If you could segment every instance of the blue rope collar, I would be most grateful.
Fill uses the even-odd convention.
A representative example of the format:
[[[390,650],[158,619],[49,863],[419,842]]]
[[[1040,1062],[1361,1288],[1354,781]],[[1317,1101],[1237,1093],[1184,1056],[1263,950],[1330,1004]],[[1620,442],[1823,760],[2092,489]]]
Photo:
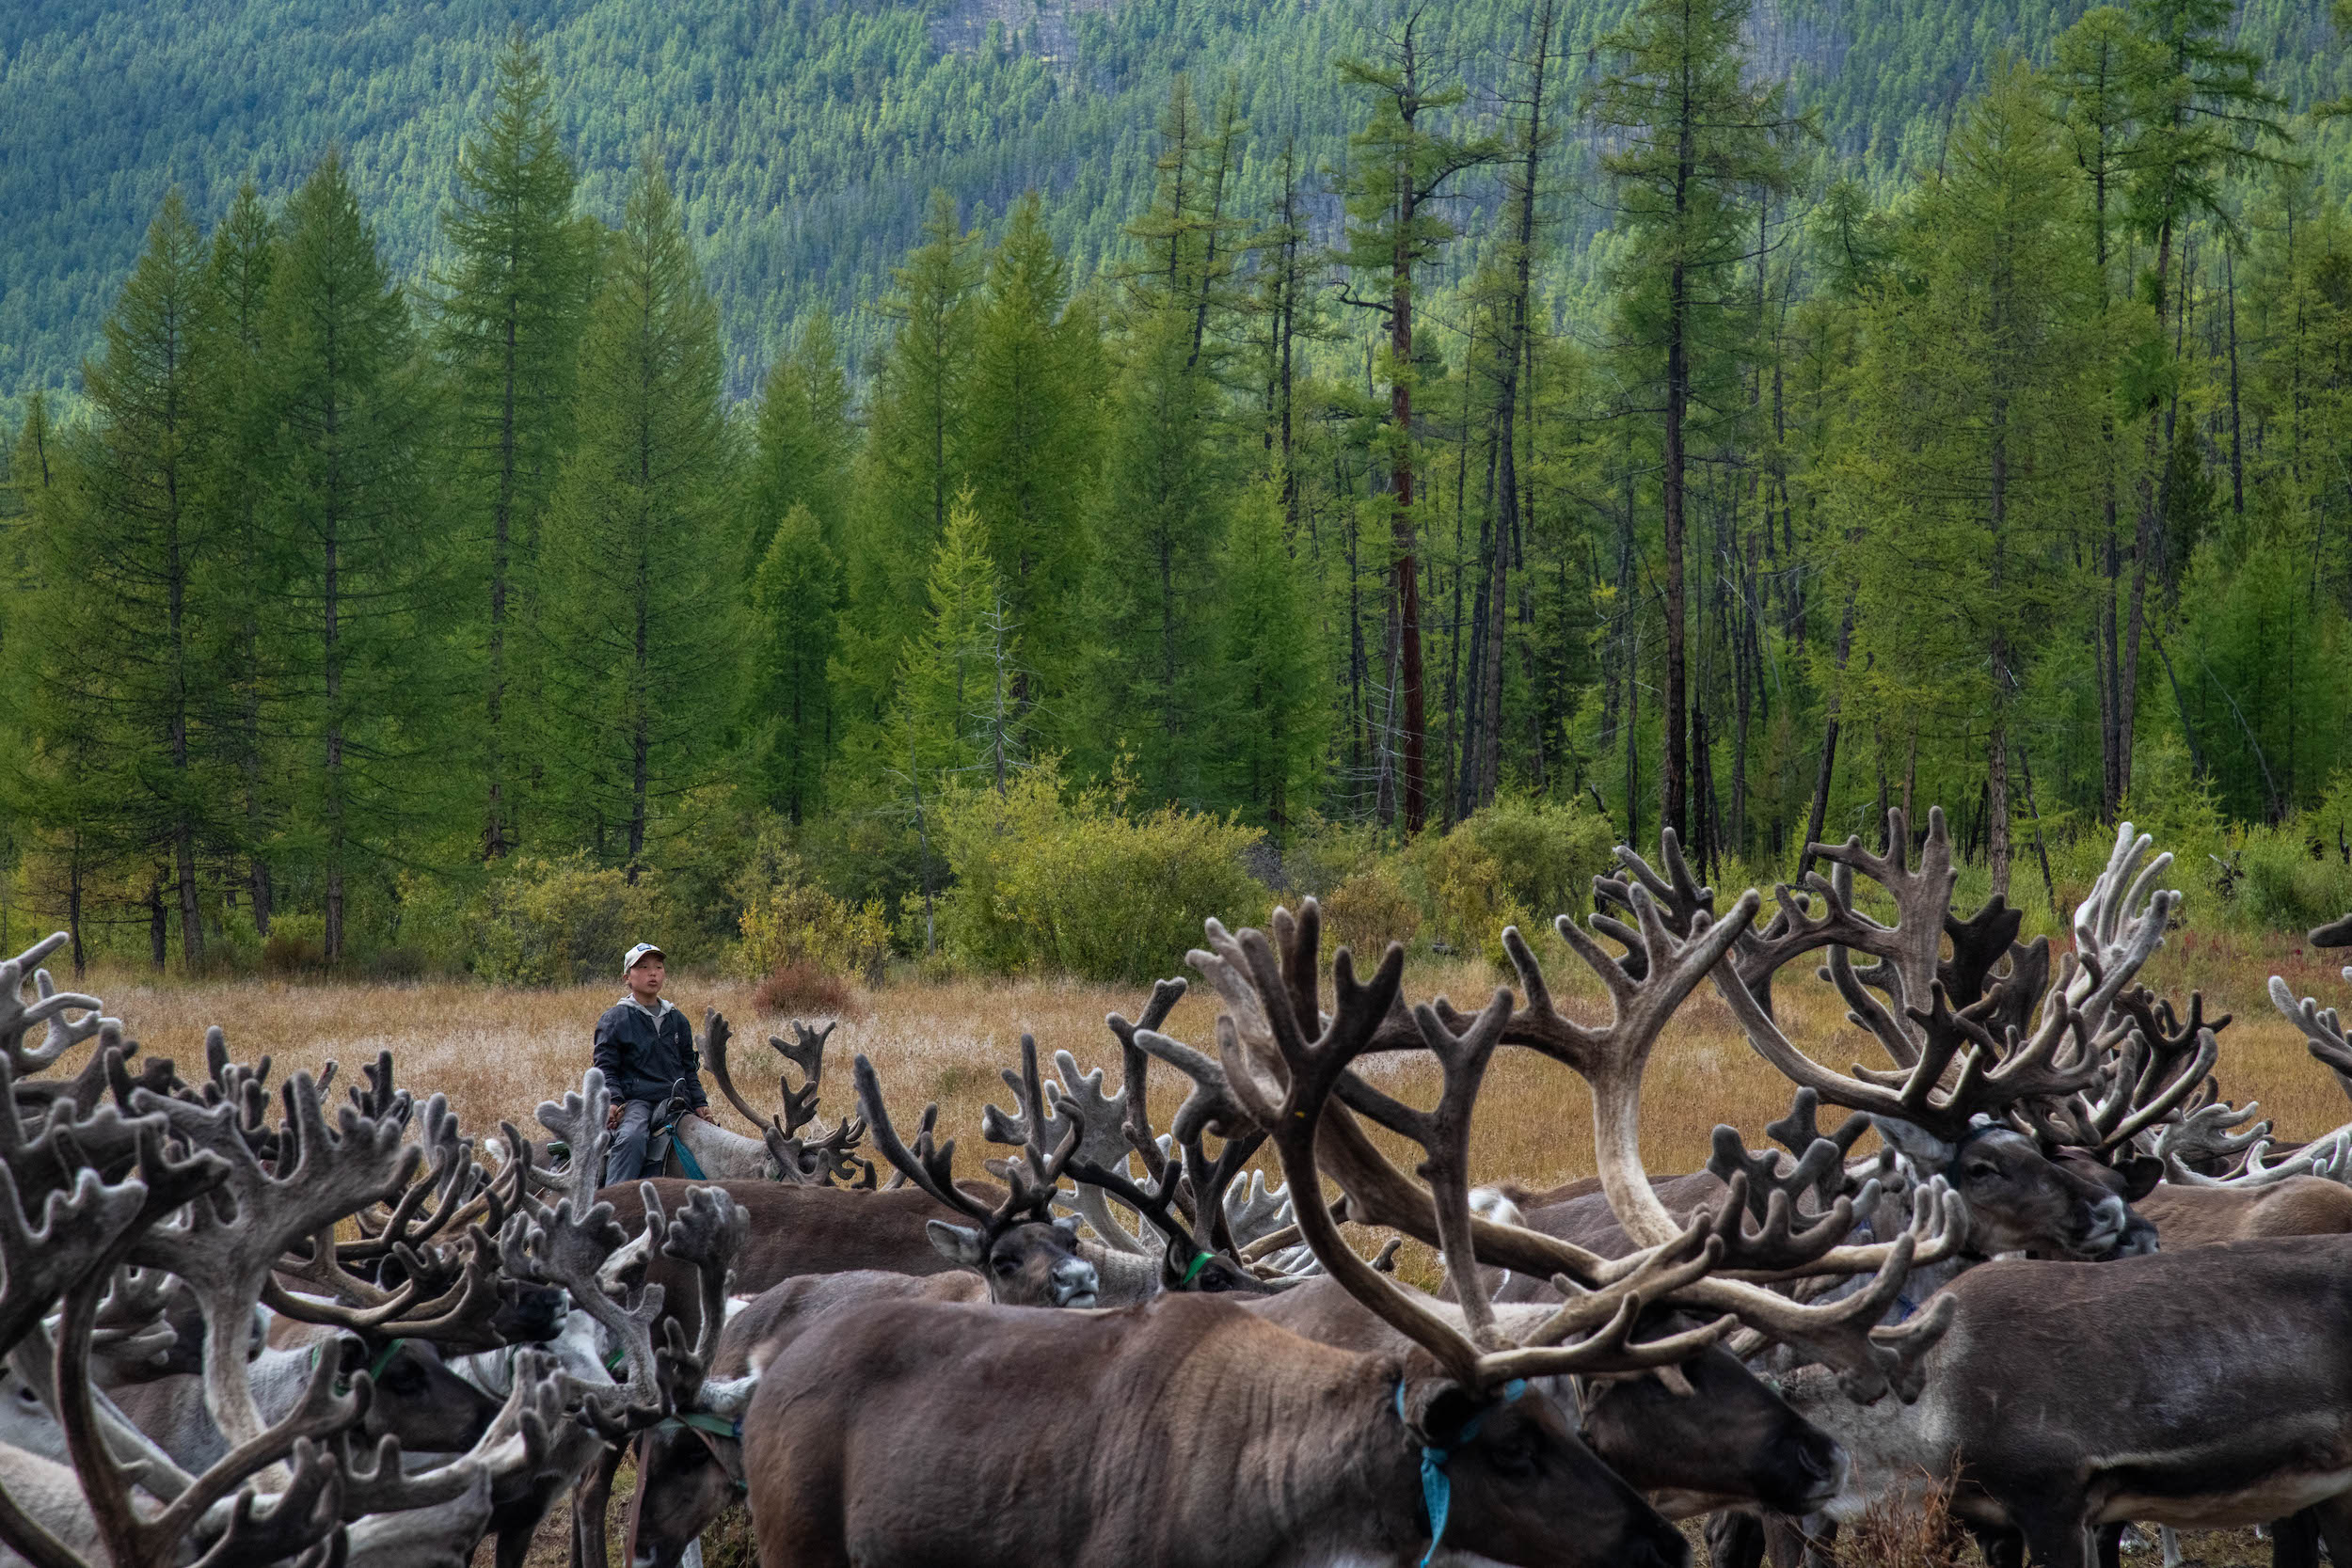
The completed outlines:
[[[1421,1451],[1421,1481],[1431,1531],[1431,1544],[1419,1568],[1429,1568],[1442,1541],[1450,1513],[1451,1481],[1444,1467],[1453,1455],[1474,1439],[1491,1404],[1472,1417],[1462,1428],[1450,1448],[1423,1443]],[[1497,1403],[1513,1403],[1526,1392],[1526,1380],[1514,1379],[1502,1386]],[[1404,1380],[1400,1379],[1393,1399],[1397,1415],[1410,1434],[1411,1423],[1406,1413]]]

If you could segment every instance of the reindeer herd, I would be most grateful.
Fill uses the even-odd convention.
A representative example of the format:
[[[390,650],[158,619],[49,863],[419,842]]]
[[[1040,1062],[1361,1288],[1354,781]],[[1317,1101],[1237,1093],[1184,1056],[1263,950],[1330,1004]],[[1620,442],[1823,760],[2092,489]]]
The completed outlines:
[[[621,1464],[629,1568],[673,1568],[741,1499],[767,1568],[1508,1564],[1679,1568],[1690,1553],[1674,1521],[1703,1516],[1717,1564],[1818,1560],[1843,1520],[1934,1504],[1996,1564],[2112,1565],[2124,1522],[2199,1528],[2267,1523],[2280,1568],[2352,1560],[2352,1129],[2292,1148],[2219,1094],[2217,1019],[2139,983],[2180,900],[2128,824],[2058,955],[1999,900],[1963,919],[1942,815],[1918,834],[1896,813],[1884,852],[1820,846],[1827,872],[1720,907],[1667,837],[1656,864],[1625,848],[1589,919],[1556,924],[1607,1004],[1564,1010],[1518,931],[1503,934],[1517,980],[1473,1011],[1407,994],[1400,948],[1364,973],[1343,947],[1326,965],[1315,902],[1236,933],[1213,921],[1189,962],[1220,1005],[1213,1039],[1163,1032],[1185,982],[1161,981],[1136,1022],[1114,1015],[1121,1085],[1059,1053],[1048,1076],[1031,1041],[979,1131],[1006,1155],[960,1175],[932,1107],[903,1134],[870,1061],[854,1063],[855,1114],[818,1123],[825,1036],[797,1025],[774,1117],[738,1093],[719,1017],[702,1042],[722,1090],[762,1137],[679,1120],[671,1176],[599,1190],[610,1096],[596,1071],[523,1131],[468,1136],[442,1099],[398,1086],[387,1053],[352,1084],[234,1062],[214,1030],[199,1075],[138,1053],[93,997],[58,991],[40,965],[58,938],[0,966],[0,1547],[39,1568],[259,1564],[415,1568],[471,1561],[485,1539],[507,1568],[567,1497],[575,1565],[601,1568]],[[1644,1070],[1697,990],[1709,986],[1795,1097],[1760,1148],[1724,1126],[1704,1172],[1651,1175],[1639,1138]],[[1549,1057],[1590,1087],[1597,1177],[1547,1191],[1472,1179],[1469,1134],[1491,1062],[1505,1048]],[[1838,1071],[1774,1012],[1774,979],[1794,963],[1817,967],[1888,1060]],[[2336,1014],[2272,981],[2272,1000],[2352,1094],[2352,1049]],[[1425,1058],[1439,1085],[1432,1106],[1397,1099],[1375,1056]],[[1392,1272],[1404,1239],[1436,1249],[1442,1288],[1417,1291]],[[1188,1088],[1163,1132],[1147,1112],[1154,1069]]]

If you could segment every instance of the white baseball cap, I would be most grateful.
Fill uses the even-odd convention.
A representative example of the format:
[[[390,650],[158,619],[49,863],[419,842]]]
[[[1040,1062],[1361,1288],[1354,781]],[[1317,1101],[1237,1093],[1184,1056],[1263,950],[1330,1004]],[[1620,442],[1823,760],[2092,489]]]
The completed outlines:
[[[647,957],[663,958],[666,963],[666,955],[656,945],[641,942],[628,950],[624,957],[623,969],[624,976]]]

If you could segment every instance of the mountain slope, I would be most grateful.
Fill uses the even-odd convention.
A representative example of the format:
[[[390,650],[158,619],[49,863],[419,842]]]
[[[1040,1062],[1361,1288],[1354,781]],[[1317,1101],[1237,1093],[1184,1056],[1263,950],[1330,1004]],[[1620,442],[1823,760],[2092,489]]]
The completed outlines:
[[[1340,158],[1354,113],[1330,70],[1335,57],[1369,52],[1392,6],[1344,0],[0,0],[0,395],[71,386],[167,182],[179,181],[202,222],[218,215],[245,176],[281,198],[326,145],[342,143],[396,266],[422,278],[460,138],[482,112],[491,50],[516,21],[545,45],[592,211],[615,216],[628,163],[651,147],[671,168],[728,325],[733,385],[747,388],[782,326],[817,298],[849,314],[882,290],[934,183],[995,212],[1036,184],[1082,275],[1113,250],[1149,171],[1152,126],[1173,74],[1235,82],[1261,164],[1293,135],[1315,165]],[[2035,57],[2082,8],[2076,0],[1760,0],[1754,29],[1757,70],[1788,76],[1821,113],[1834,148],[1875,171],[1932,157],[1949,107],[2004,46]],[[2249,0],[2243,36],[2276,62],[2270,79],[2300,103],[2352,89],[2352,67],[2326,26],[2326,0]],[[1429,20],[1459,71],[1482,88],[1502,80],[1527,14],[1524,0],[1456,0]],[[1569,42],[1587,51],[1624,12],[1629,0],[1599,0],[1574,12]],[[1594,221],[1591,203],[1561,203],[1570,227]]]

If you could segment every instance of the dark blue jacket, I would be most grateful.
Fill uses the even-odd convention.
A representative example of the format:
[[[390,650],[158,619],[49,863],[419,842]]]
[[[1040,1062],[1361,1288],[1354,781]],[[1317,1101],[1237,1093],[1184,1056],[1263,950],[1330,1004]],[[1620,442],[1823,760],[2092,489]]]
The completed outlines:
[[[594,1065],[601,1070],[615,1101],[660,1101],[667,1098],[674,1084],[683,1081],[679,1090],[691,1107],[707,1104],[699,1075],[699,1059],[685,1012],[664,1002],[658,1020],[627,997],[601,1015],[595,1030]]]

